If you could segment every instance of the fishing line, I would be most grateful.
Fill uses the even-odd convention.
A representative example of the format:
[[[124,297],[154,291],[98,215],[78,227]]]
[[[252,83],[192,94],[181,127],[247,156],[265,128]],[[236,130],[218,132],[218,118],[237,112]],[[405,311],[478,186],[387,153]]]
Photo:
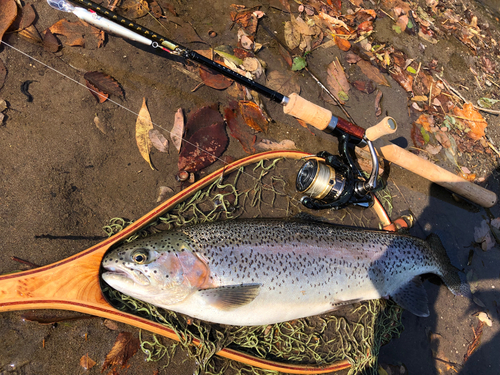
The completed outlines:
[[[2,40],[0,42],[23,55],[69,80],[102,97],[102,94],[88,87],[84,84],[78,81],[64,73],[25,52]],[[197,145],[190,142],[184,138],[182,138],[183,142],[190,145],[223,163],[224,166],[228,166],[229,163],[218,157],[206,150],[202,148]],[[139,118],[146,119],[142,116],[137,112],[134,111],[112,99],[108,98],[107,100],[115,105],[120,108],[134,115]],[[172,133],[171,131],[152,121],[150,122],[156,127],[165,131],[171,135]],[[246,173],[243,169],[242,173],[254,180],[258,181],[259,179],[247,172]],[[261,181],[262,186],[270,190],[274,190],[272,186]],[[298,202],[300,201],[285,192],[281,192],[293,201]]]

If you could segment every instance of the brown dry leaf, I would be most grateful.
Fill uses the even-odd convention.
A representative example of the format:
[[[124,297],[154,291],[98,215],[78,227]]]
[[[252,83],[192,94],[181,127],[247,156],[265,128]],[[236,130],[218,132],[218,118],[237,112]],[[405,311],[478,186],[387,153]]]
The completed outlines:
[[[226,77],[221,74],[217,73],[210,69],[204,66],[200,66],[199,71],[200,76],[202,80],[205,85],[218,90],[223,90],[229,87],[234,81]]]
[[[99,90],[104,92],[110,94],[122,97],[124,97],[124,92],[122,88],[118,82],[112,77],[106,74],[101,72],[94,71],[92,72],[88,72],[84,74],[84,78],[94,86],[98,88]]]
[[[279,150],[290,150],[297,149],[297,148],[294,142],[290,140],[283,140],[279,142],[275,142],[267,139],[263,139],[263,140],[255,145],[258,148],[262,150],[270,151]]]
[[[36,14],[32,4],[27,4],[22,8],[17,17],[10,27],[9,31],[16,32],[24,29],[32,25],[36,18]]]
[[[117,12],[121,15],[127,18],[136,19],[144,16],[148,14],[149,9],[147,1],[143,0],[124,0],[119,4],[121,5],[117,8]]]
[[[56,35],[63,35],[66,39],[65,45],[70,46],[74,46],[85,47],[85,40],[84,36],[86,28],[81,21],[77,21],[73,22],[63,19],[61,19],[56,23],[49,28],[52,33]]]
[[[60,44],[58,40],[52,33],[49,28],[47,29],[44,35],[43,40],[43,46],[46,51],[54,53],[58,51],[60,47]]]
[[[256,104],[250,101],[240,101],[239,106],[240,112],[246,124],[256,131],[259,132],[267,132],[268,124],[266,117],[262,112],[261,108]]]
[[[462,121],[462,124],[472,129],[467,134],[471,139],[476,140],[482,138],[485,134],[484,130],[487,126],[487,123],[479,112],[475,109],[471,103],[465,103],[463,110],[458,107],[453,108],[453,113],[458,116],[460,116],[460,120]]]
[[[349,50],[351,47],[351,43],[346,39],[340,37],[334,36],[334,39],[336,44],[339,48],[341,50],[345,52]]]
[[[140,343],[139,339],[133,336],[133,334],[129,332],[120,332],[113,347],[107,355],[101,371],[103,371],[111,365],[115,369],[119,366],[125,368],[127,362],[137,351],[139,349]]]
[[[349,84],[343,68],[340,63],[337,59],[328,65],[327,70],[328,75],[327,78],[327,84],[329,89],[342,104],[349,99],[348,94],[349,88]]]
[[[296,81],[295,76],[291,76],[280,71],[275,70],[268,73],[266,79],[266,86],[287,96],[293,93],[300,94],[301,89],[299,84]]]
[[[246,9],[246,8],[240,11],[234,11],[230,13],[231,19],[233,22],[239,24],[248,34],[252,35],[256,32],[258,21],[258,16],[253,13],[261,8],[257,6],[252,8]]]
[[[451,143],[450,140],[446,134],[447,133],[441,132],[443,131],[439,131],[433,134],[435,135],[437,141],[445,148],[449,149],[451,147]]]
[[[158,196],[156,200],[157,203],[159,203],[166,199],[169,195],[173,193],[173,189],[167,186],[160,186],[158,190]]]
[[[409,19],[407,15],[401,15],[396,22],[396,25],[400,27],[400,28],[403,33],[406,29]]]
[[[287,51],[285,47],[280,44],[278,44],[280,54],[288,65],[290,68],[293,64],[293,61],[291,56],[289,52]]]
[[[287,12],[291,13],[291,9],[290,7],[289,0],[280,0],[281,3],[284,7]]]
[[[42,40],[41,36],[38,31],[34,25],[30,25],[25,28],[24,29],[19,31],[18,34],[19,35],[24,38],[33,43],[37,44],[41,44]]]
[[[2,39],[4,34],[9,28],[12,24],[16,18],[18,11],[17,6],[14,0],[0,0],[0,42]]]
[[[359,60],[357,64],[365,75],[371,80],[378,84],[390,87],[390,85],[387,80],[377,67],[374,66],[370,63],[364,60]]]
[[[391,70],[390,71],[391,77],[395,80],[408,92],[412,92],[413,90],[413,76],[412,76],[400,67],[397,65],[393,65]]]
[[[376,86],[374,85],[373,81],[370,80],[366,81],[357,80],[357,81],[352,82],[353,86],[360,91],[365,93],[370,94],[376,90]]]
[[[90,369],[96,365],[96,362],[88,356],[88,352],[87,354],[81,357],[80,362],[80,366],[84,368],[85,370],[89,370]]]
[[[160,131],[156,129],[153,129],[149,131],[149,137],[153,146],[159,151],[161,152],[168,153],[168,141]]]
[[[184,117],[182,109],[183,108],[179,108],[175,114],[173,127],[170,133],[171,135],[171,139],[174,145],[178,152],[180,152],[183,137],[184,133]]]
[[[152,146],[152,143],[149,137],[149,131],[153,129],[153,125],[151,119],[146,103],[146,99],[143,97],[143,103],[138,116],[136,123],[136,142],[140,152],[142,156],[149,164],[152,170],[155,170],[151,162],[149,154]]]
[[[118,324],[114,321],[109,319],[105,319],[103,323],[108,329],[113,330],[118,330]]]
[[[90,82],[88,81],[86,81],[86,85],[90,92],[94,97],[98,103],[102,103],[106,101],[109,97],[109,94],[106,93],[100,90]]]
[[[284,27],[284,35],[286,44],[289,49],[292,50],[298,47],[300,43],[301,36],[299,31],[298,30],[291,21],[286,21]]]
[[[7,70],[1,58],[0,61],[0,89],[2,88],[5,82],[5,81],[7,74]]]

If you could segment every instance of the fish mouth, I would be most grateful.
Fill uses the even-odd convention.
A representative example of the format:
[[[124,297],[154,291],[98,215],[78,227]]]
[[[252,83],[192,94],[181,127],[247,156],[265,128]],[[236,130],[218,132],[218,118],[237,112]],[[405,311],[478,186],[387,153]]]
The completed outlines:
[[[129,280],[133,282],[142,286],[146,286],[150,285],[150,281],[148,277],[141,272],[141,271],[125,267],[107,266],[103,266],[108,272],[103,273],[103,278],[105,274],[107,277],[111,277],[124,280]]]

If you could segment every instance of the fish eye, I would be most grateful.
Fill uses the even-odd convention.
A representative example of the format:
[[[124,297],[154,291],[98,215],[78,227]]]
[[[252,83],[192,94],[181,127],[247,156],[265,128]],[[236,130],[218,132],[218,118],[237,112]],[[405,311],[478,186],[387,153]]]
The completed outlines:
[[[132,258],[135,263],[140,264],[144,264],[148,259],[148,255],[146,251],[142,249],[138,249],[140,250],[136,250],[132,255]]]

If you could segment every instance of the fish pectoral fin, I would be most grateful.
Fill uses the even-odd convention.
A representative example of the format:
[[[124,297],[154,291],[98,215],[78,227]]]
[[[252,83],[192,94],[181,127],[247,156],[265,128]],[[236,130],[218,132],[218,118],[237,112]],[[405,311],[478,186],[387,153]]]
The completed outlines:
[[[422,282],[419,276],[417,276],[402,286],[394,293],[390,295],[395,302],[403,308],[417,316],[424,317],[429,316],[429,312],[427,294],[422,284]]]
[[[199,290],[198,293],[211,305],[221,310],[231,310],[245,305],[253,301],[259,293],[262,284],[241,284],[239,285],[231,285]]]

